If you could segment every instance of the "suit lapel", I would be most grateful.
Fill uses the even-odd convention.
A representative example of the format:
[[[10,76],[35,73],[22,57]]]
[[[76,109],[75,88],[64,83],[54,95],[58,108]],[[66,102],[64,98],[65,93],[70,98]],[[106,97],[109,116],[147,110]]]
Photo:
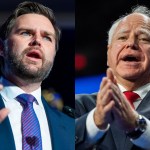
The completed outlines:
[[[65,136],[67,136],[66,133],[66,127],[62,125],[64,124],[60,122],[62,121],[61,116],[57,111],[58,110],[53,110],[53,107],[52,109],[42,97],[44,107],[46,112],[48,122],[49,126],[50,134],[51,135],[52,147],[53,150],[63,149],[67,149],[68,144],[67,146],[67,144],[63,142],[66,137],[67,139],[69,138]]]
[[[3,150],[11,150],[9,149],[14,150],[16,149],[15,146],[13,135],[12,130],[10,124],[10,120],[9,122],[8,116],[0,125],[0,149]],[[0,109],[4,108],[5,107],[1,96],[0,94]]]
[[[147,118],[150,119],[150,90],[148,93],[144,98],[138,107],[137,110],[138,113],[143,115]]]

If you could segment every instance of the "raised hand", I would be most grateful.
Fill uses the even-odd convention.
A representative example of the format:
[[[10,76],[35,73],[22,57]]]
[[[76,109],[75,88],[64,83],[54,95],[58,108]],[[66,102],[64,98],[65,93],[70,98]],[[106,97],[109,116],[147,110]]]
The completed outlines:
[[[126,98],[120,90],[118,86],[114,75],[111,69],[109,67],[107,70],[107,76],[103,78],[102,83],[101,81],[100,89],[97,96],[97,100],[96,109],[94,115],[94,119],[95,123],[100,129],[104,129],[106,128],[108,124],[110,124],[114,121],[120,129],[127,131],[129,131],[135,128],[136,124],[136,118],[138,117],[138,113],[133,109],[129,103]]]
[[[123,130],[128,131],[129,131],[135,128],[136,126],[136,120],[138,117],[138,113],[133,109],[128,101],[122,92],[121,92],[116,83],[117,83],[115,79],[115,75],[114,77],[113,73],[111,69],[108,69],[107,72],[107,77],[111,80],[110,85],[111,92],[112,98],[112,99],[115,103],[114,107],[112,109],[112,113],[114,117],[114,120],[118,127]]]
[[[0,123],[6,118],[9,113],[9,110],[5,108],[4,108],[0,110]]]
[[[97,100],[96,109],[94,115],[94,119],[95,123],[100,129],[104,129],[107,128],[108,124],[112,122],[113,120],[112,114],[112,110],[115,105],[115,103],[113,99],[111,86],[112,82],[111,80],[112,80],[116,81],[115,80],[112,75],[112,78],[110,73],[110,75],[108,79],[108,77],[104,77],[101,83],[99,93],[98,91]],[[112,79],[109,79],[110,77]]]

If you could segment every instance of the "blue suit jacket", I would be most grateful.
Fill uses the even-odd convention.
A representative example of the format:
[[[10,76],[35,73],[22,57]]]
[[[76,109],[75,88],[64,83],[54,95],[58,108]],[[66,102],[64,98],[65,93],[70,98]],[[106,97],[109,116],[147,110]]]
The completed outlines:
[[[119,130],[115,124],[111,124],[111,126],[109,130],[107,132],[102,139],[101,139],[96,143],[90,147],[89,147],[88,143],[85,142],[86,128],[86,119],[89,111],[90,112],[96,105],[96,94],[85,94],[83,95],[78,95],[77,94],[75,104],[76,118],[76,150],[86,150],[86,149],[90,150],[94,149],[95,150],[144,150],[139,147],[135,146],[125,134],[123,131]],[[138,112],[143,115],[147,118],[150,119],[150,93],[149,91],[140,104],[137,109],[137,113]]]
[[[74,141],[75,133],[74,125],[75,127],[74,119],[73,119],[62,113],[53,108],[52,109],[43,97],[42,100],[44,106],[48,121],[49,128],[51,135],[52,149],[55,150],[63,150],[61,149],[68,150],[74,150]],[[8,117],[0,124],[0,150],[16,150],[15,146],[14,139],[12,131]],[[0,109],[5,107],[2,98],[0,94]]]

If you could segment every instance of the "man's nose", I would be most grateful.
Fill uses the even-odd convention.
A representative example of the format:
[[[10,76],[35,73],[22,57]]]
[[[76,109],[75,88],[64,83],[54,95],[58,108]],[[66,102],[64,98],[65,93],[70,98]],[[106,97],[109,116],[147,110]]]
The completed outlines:
[[[127,40],[126,44],[126,48],[130,48],[136,50],[138,49],[138,41],[136,37],[131,37]]]
[[[40,36],[36,35],[32,38],[32,39],[30,43],[31,46],[38,46],[36,45],[41,46],[41,40]]]

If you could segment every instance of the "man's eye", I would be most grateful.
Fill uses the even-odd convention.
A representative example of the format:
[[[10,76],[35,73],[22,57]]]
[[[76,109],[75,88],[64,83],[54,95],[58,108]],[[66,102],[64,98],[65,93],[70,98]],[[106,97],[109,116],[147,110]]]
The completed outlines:
[[[26,31],[23,32],[21,32],[21,35],[28,36],[30,36],[32,34]]]
[[[150,39],[146,38],[139,38],[139,40],[144,41],[150,41]]]
[[[45,36],[42,38],[48,41],[52,42],[52,38],[48,36]]]
[[[128,38],[125,36],[122,36],[118,37],[118,40],[126,40]]]

